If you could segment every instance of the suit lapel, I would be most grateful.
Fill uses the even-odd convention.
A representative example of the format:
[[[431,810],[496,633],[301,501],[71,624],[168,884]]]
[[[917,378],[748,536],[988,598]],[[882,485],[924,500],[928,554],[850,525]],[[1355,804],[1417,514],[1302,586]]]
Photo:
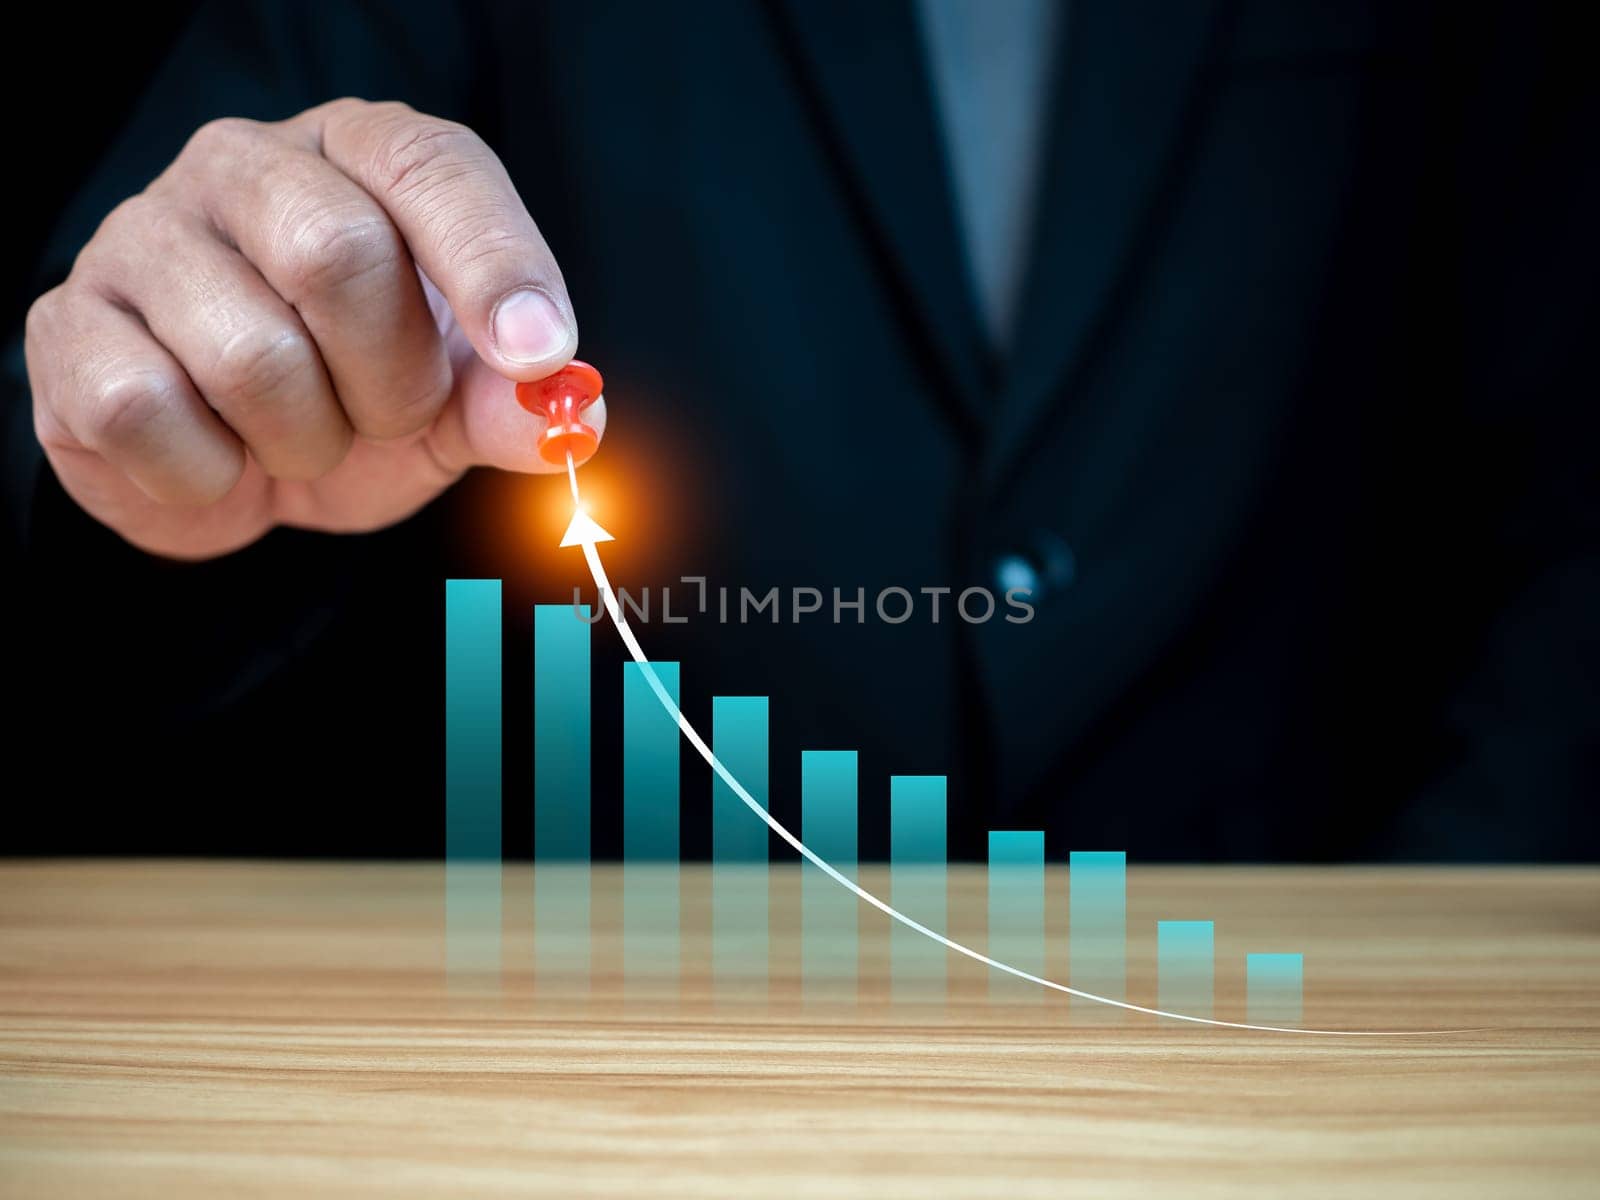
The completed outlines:
[[[883,271],[949,416],[963,433],[976,430],[990,366],[969,281],[919,33],[910,3],[899,0],[769,0],[774,22],[801,89],[880,258]]]
[[[1121,282],[1127,277],[1141,239],[1156,217],[1183,139],[1184,123],[1218,30],[1221,0],[1072,0],[1064,66],[1060,70],[1037,217],[1034,261],[1025,287],[1011,369],[983,452],[981,472],[985,487],[999,490],[1026,452],[1029,435],[1063,400],[1117,307]]]

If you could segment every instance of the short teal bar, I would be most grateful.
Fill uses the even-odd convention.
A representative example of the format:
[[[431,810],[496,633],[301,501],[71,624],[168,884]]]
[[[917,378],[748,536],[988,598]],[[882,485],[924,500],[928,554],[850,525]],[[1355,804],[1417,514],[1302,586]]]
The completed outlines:
[[[855,997],[858,953],[858,899],[807,860],[802,864],[802,984],[804,996]],[[826,861],[854,880],[858,859],[858,763],[856,751],[803,751],[801,757],[801,839]]]
[[[552,975],[587,975],[590,951],[589,874],[590,842],[590,610],[588,605],[557,604],[535,606],[533,661],[534,844],[535,964],[538,971]]]
[[[1214,977],[1214,923],[1210,921],[1167,921],[1157,923],[1158,1009],[1190,1016],[1209,1018],[1213,1017]]]
[[[719,993],[734,991],[746,994],[765,990],[768,976],[768,828],[715,772],[712,781],[712,966],[714,983]],[[768,806],[768,698],[720,696],[712,700],[712,738],[715,755],[763,809]]]
[[[988,956],[1040,977],[1045,975],[1045,880],[1043,831],[990,831],[988,838]],[[989,996],[1011,1002],[1041,1000],[1045,989],[998,970],[989,971]]]
[[[643,665],[631,662],[623,665],[623,977],[629,993],[676,991],[680,956],[679,851],[680,847],[679,728],[654,691]],[[658,662],[648,665],[674,704],[680,703],[680,670],[678,662]]]
[[[1246,955],[1247,981],[1247,1021],[1256,1024],[1296,1026],[1302,1021],[1303,999],[1303,955],[1298,953],[1252,953]]]
[[[1072,851],[1069,856],[1069,981],[1074,988],[1118,1001],[1125,1000],[1126,970],[1126,853],[1121,851]],[[1124,1010],[1074,996],[1071,1008],[1076,1018],[1116,1022]]]
[[[502,692],[501,621],[502,587],[500,580],[454,579],[446,581],[445,709],[446,765],[446,964],[450,972],[498,972],[500,963],[501,887]]]
[[[890,781],[890,883],[892,906],[942,934],[947,929],[947,784],[945,776],[891,776]],[[896,921],[891,931],[891,986],[894,997],[943,1001],[946,967],[945,948]]]

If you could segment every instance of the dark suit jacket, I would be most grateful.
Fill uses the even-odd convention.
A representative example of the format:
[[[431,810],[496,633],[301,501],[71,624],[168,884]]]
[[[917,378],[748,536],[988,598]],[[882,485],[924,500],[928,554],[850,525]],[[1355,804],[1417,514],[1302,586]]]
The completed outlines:
[[[1045,578],[1034,622],[644,626],[651,654],[681,660],[687,711],[705,720],[711,693],[772,694],[772,807],[794,819],[801,747],[860,747],[863,854],[885,851],[887,774],[949,772],[953,848],[981,854],[984,828],[1045,827],[1050,849],[1125,847],[1135,858],[1593,858],[1600,847],[1600,598],[1592,341],[1599,206],[1587,64],[1542,16],[1399,6],[1073,0],[1052,107],[1040,223],[1014,356],[994,362],[980,339],[910,6],[897,3],[385,3],[217,5],[187,31],[53,245],[57,271],[115,200],[138,189],[211,116],[280,118],[341,93],[395,99],[472,123],[499,151],[563,265],[589,357],[606,373],[612,430],[588,477],[620,539],[605,554],[623,586],[705,575],[713,587],[992,586],[999,557],[1022,554]],[[27,543],[22,676],[33,700],[13,758],[50,766],[20,848],[384,854],[440,850],[442,578],[506,577],[507,844],[528,849],[528,608],[586,582],[574,554],[558,555],[560,482],[475,474],[414,520],[361,539],[281,531],[228,560],[186,567],[146,559],[72,509],[23,433],[12,433],[11,512]],[[606,629],[596,630],[595,850],[616,851],[618,654]],[[704,852],[708,779],[684,764],[685,849]]]

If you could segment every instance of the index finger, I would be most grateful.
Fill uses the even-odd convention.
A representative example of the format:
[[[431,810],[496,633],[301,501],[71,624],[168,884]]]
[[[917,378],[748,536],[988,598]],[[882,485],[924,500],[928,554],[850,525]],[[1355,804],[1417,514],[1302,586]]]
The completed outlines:
[[[500,373],[512,379],[537,379],[552,373],[574,355],[578,330],[559,267],[496,154],[466,126],[419,113],[403,104],[339,100],[304,114],[317,132],[325,158],[373,196],[393,220],[418,264],[443,295],[480,358]]]

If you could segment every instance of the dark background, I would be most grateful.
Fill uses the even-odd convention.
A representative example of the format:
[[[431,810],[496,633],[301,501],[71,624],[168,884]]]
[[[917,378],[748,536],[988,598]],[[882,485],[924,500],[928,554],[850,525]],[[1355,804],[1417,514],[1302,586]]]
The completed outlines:
[[[1195,615],[1194,634],[1102,716],[1048,794],[1115,796],[1112,815],[1042,811],[1036,798],[1001,815],[1013,824],[1047,824],[1051,854],[1103,840],[1143,858],[1307,859],[1392,858],[1592,860],[1600,856],[1596,597],[1600,563],[1593,364],[1552,352],[1538,397],[1505,394],[1476,410],[1454,399],[1469,392],[1475,357],[1520,341],[1537,357],[1551,315],[1594,330],[1593,236],[1531,269],[1519,250],[1530,219],[1568,220],[1573,195],[1593,194],[1593,56],[1564,8],[1497,9],[1493,18],[1422,21],[1424,71],[1392,79],[1397,112],[1424,93],[1455,113],[1456,140],[1409,146],[1375,136],[1362,171],[1407,179],[1406,204],[1438,198],[1439,223],[1418,220],[1401,289],[1505,297],[1496,321],[1475,330],[1457,311],[1411,306],[1404,341],[1370,356],[1372,392],[1415,399],[1398,405],[1351,394],[1347,409],[1307,408],[1293,435],[1314,473],[1286,469],[1251,528],[1263,548],[1331,537],[1327,580],[1302,589],[1284,581],[1325,568],[1262,551]],[[476,473],[444,500],[396,529],[354,540],[279,530],[249,551],[203,569],[151,562],[74,512],[47,476],[26,503],[30,520],[52,530],[45,544],[8,519],[10,671],[17,707],[7,740],[13,815],[4,852],[406,856],[441,852],[442,577],[506,575],[506,849],[515,855],[531,844],[527,606],[561,596],[575,579],[568,563],[518,574],[506,555],[528,532],[524,513],[547,506],[545,483]],[[192,5],[109,10],[86,42],[78,14],[31,14],[17,40],[32,61],[7,81],[10,111],[40,114],[10,130],[30,183],[13,187],[4,297],[10,330],[60,265],[39,262],[47,232],[117,133]],[[1317,609],[1339,610],[1338,639],[1315,646],[1319,672],[1275,746],[1224,745],[1198,714],[1151,699],[1182,690],[1195,664],[1220,656],[1245,680],[1286,669],[1274,646],[1245,636],[1226,616],[1233,606],[1273,625],[1325,627]],[[969,796],[982,793],[991,717],[978,709],[953,714],[960,744],[930,733],[924,764],[863,748],[863,854],[884,852],[883,820],[868,783],[888,773],[946,770]],[[698,472],[691,417],[622,415],[604,454],[614,475],[671,484]],[[713,691],[782,691],[807,673],[803,638],[744,642],[745,676],[720,663],[686,711],[705,724]],[[596,640],[596,855],[616,853],[616,671]],[[774,709],[774,811],[794,818],[793,784],[778,773],[800,746],[828,745],[839,713]],[[613,570],[659,584],[705,568],[691,543],[655,559],[620,547]],[[1197,760],[1259,753],[1272,758],[1246,797],[1209,782]],[[684,765],[685,854],[706,853],[702,769]],[[994,812],[953,801],[952,848],[975,855]],[[703,492],[678,495],[667,508],[702,521],[717,510],[715,465]],[[1137,813],[1159,793],[1200,796],[1153,829]],[[1347,469],[1364,473],[1359,497],[1329,497],[1318,488]],[[1457,199],[1472,195],[1474,255],[1460,256]],[[613,347],[623,378],[648,391],[648,365]],[[556,252],[583,235],[552,212]],[[1519,148],[1513,175],[1504,156],[1477,156],[1478,143]],[[1358,209],[1380,250],[1391,227]],[[243,595],[263,596],[235,623],[224,614]],[[1268,702],[1245,686],[1234,696],[1242,710]],[[659,629],[646,644],[675,649]]]
[[[19,174],[26,171],[27,185],[16,187],[7,202],[17,230],[4,246],[4,316],[7,330],[14,328],[41,287],[39,256],[47,236],[65,205],[126,121],[130,107],[195,5],[169,2],[110,7],[86,30],[83,14],[64,6],[31,5],[15,17],[14,46],[28,48],[25,56],[18,54],[0,84],[8,112],[15,115],[8,135]]]

